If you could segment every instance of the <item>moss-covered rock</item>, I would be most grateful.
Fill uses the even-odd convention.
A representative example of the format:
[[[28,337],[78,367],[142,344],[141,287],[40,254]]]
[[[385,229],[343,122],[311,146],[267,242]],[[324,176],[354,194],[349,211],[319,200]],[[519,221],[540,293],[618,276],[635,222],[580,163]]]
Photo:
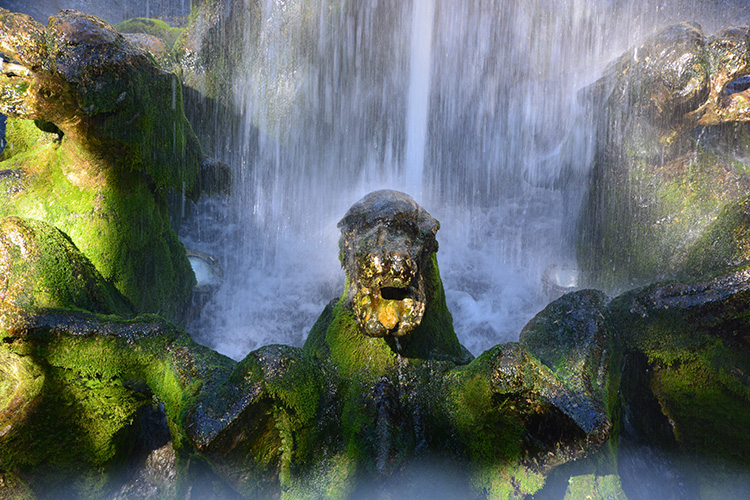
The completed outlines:
[[[155,400],[163,404],[175,448],[188,456],[192,447],[185,437],[184,414],[202,389],[210,393],[215,385],[226,379],[236,363],[194,343],[187,334],[156,316],[128,319],[133,307],[95,268],[65,234],[47,223],[13,217],[0,220],[0,414],[0,472],[28,484],[36,495],[43,497],[101,498],[119,486],[138,435],[144,430],[142,407]]]
[[[750,72],[748,61],[747,28],[729,29],[707,38],[698,25],[681,24],[665,29],[618,59],[594,88],[597,122],[595,161],[588,198],[583,207],[579,233],[578,258],[587,284],[610,292],[669,278],[697,274],[694,265],[702,265],[700,272],[725,272],[729,269],[721,262],[704,257],[698,263],[694,254],[707,250],[704,239],[723,207],[744,196],[750,186],[747,166],[741,159],[747,156],[750,114],[744,102],[749,96],[741,82]],[[714,248],[719,255],[732,250]]]
[[[44,144],[48,144],[59,138],[57,134],[42,131],[33,121],[23,119],[7,118],[5,136],[7,143],[5,148],[0,155],[0,163],[17,155],[23,154],[38,145]]]
[[[159,19],[141,18],[134,18],[118,23],[115,27],[124,37],[131,44],[142,49],[152,56],[157,63],[165,70],[170,71],[175,70],[176,57],[173,49],[176,41],[183,32],[185,28],[176,28]]]
[[[718,215],[695,245],[689,250],[686,273],[694,277],[709,276],[718,270],[744,267],[750,264],[750,199],[744,196],[727,204]]]
[[[116,24],[115,27],[120,33],[126,34],[143,34],[153,36],[162,40],[170,50],[183,32],[185,28],[172,27],[164,21],[158,19],[144,18],[132,18]]]
[[[20,403],[6,406],[2,415],[5,432],[0,438],[0,453],[4,470],[14,471],[43,498],[59,494],[85,498],[100,498],[119,485],[138,433],[142,432],[139,409],[155,399],[163,404],[174,446],[185,459],[190,456],[192,448],[186,437],[184,421],[185,413],[202,393],[211,394],[219,383],[227,378],[236,363],[196,344],[184,332],[156,317],[141,317],[130,319],[45,308],[20,317],[10,330],[1,329],[3,366],[13,366],[17,381],[11,396]]]
[[[632,406],[635,411],[627,410],[629,424],[642,439],[658,445],[674,455],[673,459],[685,476],[691,479],[701,498],[710,498],[702,490],[714,488],[714,471],[724,471],[724,479],[740,486],[750,473],[749,436],[742,430],[750,423],[746,409],[750,403],[749,379],[750,367],[750,340],[747,334],[747,305],[750,279],[746,269],[706,281],[690,283],[663,283],[632,291],[613,300],[610,308],[621,346],[626,350],[628,363],[624,363],[621,392],[625,406]]]
[[[0,221],[0,325],[9,326],[14,314],[46,308],[64,308],[84,310],[106,314],[133,313],[132,305],[109,283],[104,280],[88,259],[83,256],[68,237],[53,226],[42,222],[9,217]]]
[[[204,161],[200,146],[183,112],[181,90],[177,77],[158,68],[148,54],[132,46],[111,26],[96,18],[68,9],[51,18],[46,29],[27,16],[2,10],[0,14],[2,52],[12,63],[3,65],[0,83],[3,89],[0,110],[13,117],[8,132],[10,144],[19,145],[9,150],[0,166],[0,190],[4,197],[0,216],[16,215],[50,222],[68,234],[108,281],[112,282],[134,305],[138,311],[159,313],[169,318],[178,318],[189,298],[195,280],[183,247],[171,227],[179,223],[180,210],[169,212],[169,196],[197,197],[201,189],[225,188],[228,175],[211,176],[218,164]],[[28,120],[34,120],[44,128],[57,131],[54,141],[41,140]]]
[[[117,491],[138,436],[148,430],[146,409],[162,407],[178,466],[175,494],[227,495],[242,498],[346,498],[421,492],[419,477],[435,473],[434,464],[451,469],[449,491],[468,498],[578,497],[617,498],[624,494],[618,477],[616,437],[624,424],[670,452],[676,467],[696,485],[688,490],[705,499],[722,492],[722,484],[744,478],[750,468],[747,439],[750,360],[746,305],[750,291],[750,271],[743,269],[708,281],[663,283],[626,293],[610,301],[600,292],[585,290],[562,296],[533,319],[522,332],[520,342],[498,345],[471,361],[456,339],[445,304],[434,247],[419,262],[425,285],[425,312],[418,326],[401,336],[370,336],[359,321],[346,292],[324,310],[303,347],[265,346],[237,363],[193,342],[185,332],[156,316],[128,317],[129,305],[63,233],[46,223],[12,217],[0,220],[0,472],[13,492],[47,498],[62,495],[97,499]],[[198,484],[215,484],[218,491],[199,490]],[[386,218],[381,222],[386,229],[399,226]],[[544,488],[550,476],[556,488]]]
[[[233,75],[240,67],[246,46],[256,46],[260,34],[261,16],[261,8],[258,1],[238,2],[223,0],[207,0],[193,6],[188,26],[176,42],[174,47],[182,72],[181,79],[186,87],[193,89],[203,96],[225,105],[230,103],[232,96],[231,85]],[[231,44],[232,40],[242,40],[242,45]]]

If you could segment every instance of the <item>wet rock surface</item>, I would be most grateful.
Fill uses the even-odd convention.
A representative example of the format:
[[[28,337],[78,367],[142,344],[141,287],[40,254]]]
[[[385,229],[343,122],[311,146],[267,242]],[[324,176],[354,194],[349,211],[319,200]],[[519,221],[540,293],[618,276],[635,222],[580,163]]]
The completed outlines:
[[[599,395],[583,391],[540,362],[521,344],[496,346],[472,362],[455,337],[442,296],[435,258],[434,220],[422,214],[427,230],[412,232],[414,248],[430,250],[425,283],[433,289],[424,296],[439,299],[428,304],[423,322],[413,331],[395,340],[367,335],[348,304],[345,294],[325,310],[304,347],[265,346],[236,363],[194,343],[184,332],[157,317],[101,316],[90,311],[96,306],[68,301],[20,303],[0,327],[2,365],[18,375],[0,387],[6,433],[0,436],[0,454],[41,497],[49,497],[58,483],[81,477],[64,488],[67,493],[85,498],[175,492],[178,497],[208,481],[223,485],[225,495],[247,498],[271,498],[284,494],[349,498],[363,485],[384,481],[381,491],[395,493],[402,480],[416,486],[415,470],[434,459],[452,464],[459,472],[455,488],[488,497],[529,494],[540,488],[546,474],[559,465],[587,455],[606,441],[611,425]],[[402,196],[396,196],[393,207],[380,206],[378,224],[403,229]],[[44,430],[51,417],[60,419],[59,432],[67,437],[51,448]],[[71,249],[53,247],[39,259],[56,262],[64,250],[83,258],[70,243]],[[14,279],[45,298],[44,290],[33,289],[33,280],[14,269]],[[118,484],[118,463],[130,462],[127,484]],[[57,468],[81,456],[76,474]],[[91,448],[75,436],[95,436],[99,446]],[[409,223],[414,202],[407,198]],[[422,245],[425,234],[433,245]],[[68,411],[54,412],[62,404]],[[104,280],[94,273],[95,284]]]
[[[0,169],[0,191],[17,213],[0,221],[0,496],[103,498],[174,496],[180,498],[335,498],[425,496],[424,469],[435,463],[455,475],[440,494],[482,498],[516,498],[547,493],[543,485],[558,471],[569,497],[619,498],[638,493],[626,459],[618,465],[618,442],[634,450],[650,441],[667,461],[679,492],[716,492],[724,498],[750,466],[747,441],[750,359],[746,308],[750,277],[743,265],[745,213],[741,203],[716,219],[731,221],[726,253],[713,266],[710,240],[690,257],[719,275],[697,281],[660,282],[610,298],[587,289],[560,297],[526,325],[519,342],[497,345],[475,359],[457,342],[436,262],[438,222],[403,193],[381,191],[364,198],[341,219],[341,260],[349,279],[347,290],[324,310],[302,349],[274,344],[257,350],[238,363],[193,342],[184,331],[156,315],[135,316],[138,295],[117,291],[95,251],[75,244],[103,231],[94,221],[118,216],[153,240],[152,226],[127,216],[131,196],[140,214],[154,208],[168,228],[163,191],[185,181],[194,189],[228,183],[226,168],[204,161],[186,131],[180,144],[165,139],[167,153],[146,151],[136,134],[148,129],[131,101],[143,95],[130,86],[139,68],[155,78],[162,110],[178,109],[175,81],[103,21],[68,10],[55,17],[46,29],[29,18],[0,11],[0,48],[12,61],[3,65],[1,106],[15,119],[37,119],[28,149],[14,151]],[[696,127],[733,127],[744,121],[746,29],[727,30],[707,40],[696,26],[680,25],[657,36],[621,66],[608,109],[631,110],[638,119],[625,124],[644,143],[629,142],[601,153],[606,161],[637,145],[640,157],[684,158]],[[91,204],[60,214],[61,200],[58,193],[93,186]],[[168,280],[164,267],[147,265],[139,288]],[[191,163],[182,170],[160,163],[167,156]],[[722,195],[731,198],[744,184],[722,185]],[[47,223],[20,218],[18,214],[46,213]],[[666,119],[680,123],[675,135],[662,127]],[[676,160],[666,174],[684,171],[687,164]],[[727,132],[712,128],[707,135],[725,137]],[[56,191],[37,189],[51,179]],[[617,80],[635,75],[640,84]]]
[[[500,344],[473,360],[408,349],[410,337],[426,324],[399,339],[404,348],[391,339],[366,335],[344,295],[325,309],[303,348],[267,345],[237,363],[194,343],[184,332],[155,316],[133,318],[92,314],[98,302],[76,302],[64,297],[44,303],[45,287],[33,288],[37,280],[4,260],[12,279],[3,283],[3,301],[15,306],[2,317],[0,352],[0,453],[19,483],[45,499],[60,483],[76,478],[64,490],[81,498],[203,494],[208,498],[274,498],[281,492],[306,497],[356,498],[367,484],[388,495],[417,488],[420,467],[439,462],[455,471],[448,489],[480,497],[513,498],[544,491],[545,478],[566,464],[581,463],[588,472],[572,480],[568,491],[618,492],[635,488],[628,474],[638,470],[639,464],[625,457],[622,485],[612,467],[618,447],[605,445],[623,433],[623,450],[637,449],[646,438],[670,474],[691,478],[684,491],[717,486],[711,475],[718,466],[729,478],[748,463],[744,452],[749,344],[744,311],[750,282],[746,269],[702,282],[658,283],[609,300],[600,292],[584,290],[568,294],[552,303],[525,327],[519,343]],[[60,232],[42,223],[11,219],[6,234],[26,226],[38,228],[24,237],[23,252],[5,244],[3,252],[32,269],[34,249],[50,236],[66,243],[45,246],[37,260],[74,263],[84,258]],[[102,278],[91,269],[90,285],[75,281],[71,288],[95,289]],[[61,434],[45,435],[49,418],[58,419]],[[126,485],[119,482],[118,463],[129,462]],[[35,300],[20,302],[8,293],[24,289]],[[99,446],[92,449],[74,436],[95,436]],[[78,467],[72,476],[61,464],[74,459]],[[697,454],[708,457],[697,465],[684,458]],[[727,419],[738,426],[712,426]],[[428,282],[440,281],[435,267]],[[48,440],[68,436],[51,448]],[[224,485],[211,493],[205,484]],[[440,331],[426,330],[439,339]],[[65,277],[65,265],[56,271]]]
[[[595,161],[588,198],[584,204],[579,229],[578,259],[586,286],[601,288],[611,293],[658,280],[726,272],[743,261],[742,250],[726,237],[742,227],[730,206],[741,202],[750,186],[747,175],[748,139],[748,88],[745,82],[750,71],[747,27],[727,28],[710,37],[695,23],[668,27],[626,53],[609,67],[605,75],[592,89],[597,123]]]

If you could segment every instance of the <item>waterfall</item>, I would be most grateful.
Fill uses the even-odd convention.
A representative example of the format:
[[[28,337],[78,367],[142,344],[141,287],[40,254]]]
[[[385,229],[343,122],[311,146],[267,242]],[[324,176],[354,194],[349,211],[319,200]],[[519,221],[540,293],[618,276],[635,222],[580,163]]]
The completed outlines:
[[[433,0],[415,0],[413,6],[410,63],[408,102],[408,108],[406,120],[406,178],[405,185],[408,191],[417,198],[421,198],[429,113],[430,80],[433,24],[434,18],[434,7]]]
[[[711,8],[683,0],[667,2],[625,0],[552,2],[544,1],[371,0],[366,2],[318,0],[257,0],[257,20],[242,20],[243,38],[224,39],[243,53],[231,85],[232,116],[216,116],[214,140],[209,152],[234,168],[236,184],[232,196],[202,201],[192,224],[181,232],[187,246],[215,256],[227,271],[222,287],[190,331],[198,341],[238,359],[259,346],[271,343],[301,344],[324,305],[343,291],[343,274],[337,260],[338,222],[350,205],[372,190],[386,188],[405,191],[441,222],[438,259],[455,328],[461,342],[476,355],[494,344],[516,340],[523,325],[551,300],[542,282],[551,269],[575,268],[573,234],[593,155],[592,112],[581,90],[597,80],[606,64],[662,24],[696,18],[712,30],[727,23]]]

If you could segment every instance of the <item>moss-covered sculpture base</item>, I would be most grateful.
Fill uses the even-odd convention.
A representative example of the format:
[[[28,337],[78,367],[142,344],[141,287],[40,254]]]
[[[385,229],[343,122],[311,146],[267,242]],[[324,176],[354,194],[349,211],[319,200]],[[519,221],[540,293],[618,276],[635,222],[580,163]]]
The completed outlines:
[[[107,280],[114,284],[140,311],[156,312],[170,318],[180,317],[182,305],[189,299],[195,280],[183,246],[174,233],[166,208],[166,193],[155,193],[144,177],[134,173],[115,176],[101,165],[100,159],[66,138],[61,141],[39,145],[0,164],[7,174],[0,179],[0,191],[4,199],[0,216],[16,215],[46,221],[63,230],[92,262]]]

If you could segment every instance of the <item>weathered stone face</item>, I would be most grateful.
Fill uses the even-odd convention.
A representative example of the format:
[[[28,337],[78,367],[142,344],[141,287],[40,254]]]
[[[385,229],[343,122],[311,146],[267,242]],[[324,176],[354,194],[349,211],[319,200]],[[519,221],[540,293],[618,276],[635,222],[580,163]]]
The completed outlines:
[[[405,193],[387,190],[381,190],[370,194],[351,207],[338,226],[342,232],[340,243],[340,258],[347,275],[347,295],[358,322],[366,334],[374,337],[393,336],[404,336],[419,326],[427,305],[424,270],[429,256],[439,248],[435,236],[440,224]]]
[[[710,37],[706,37],[698,24],[677,24],[661,31],[639,46],[627,52],[610,69],[610,73],[597,84],[607,106],[643,116],[664,135],[680,127],[710,126],[728,122],[748,121],[750,117],[748,102],[750,98],[746,77],[750,74],[750,60],[748,56],[748,39],[750,32],[748,27],[728,28]]]
[[[192,128],[184,115],[180,82],[175,75],[162,70],[146,52],[129,42],[104,20],[73,10],[65,10],[52,17],[46,28],[28,16],[0,10],[0,112],[9,116],[9,144],[24,144],[15,150],[13,161],[0,166],[0,217],[13,216],[45,221],[63,231],[106,279],[131,301],[137,311],[158,312],[173,319],[181,318],[184,305],[189,299],[195,280],[182,244],[173,230],[182,216],[181,204],[169,200],[197,199],[201,192],[225,190],[231,181],[231,172],[226,165],[205,158]],[[41,133],[37,129],[56,134],[40,142]]]

